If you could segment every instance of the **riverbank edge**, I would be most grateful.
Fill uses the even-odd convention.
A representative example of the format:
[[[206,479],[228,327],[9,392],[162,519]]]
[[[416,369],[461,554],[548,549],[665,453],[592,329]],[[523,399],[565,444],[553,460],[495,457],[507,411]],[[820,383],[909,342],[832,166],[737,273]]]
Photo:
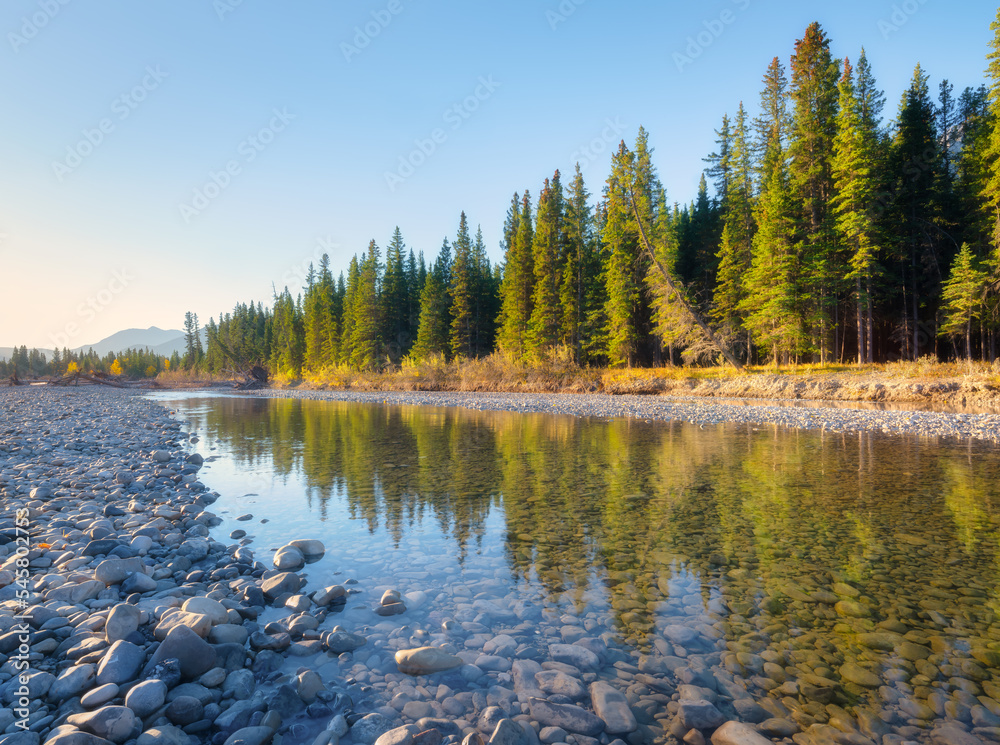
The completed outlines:
[[[549,414],[606,419],[621,418],[666,422],[678,421],[700,426],[731,424],[754,427],[771,426],[845,434],[863,432],[988,442],[1000,445],[1000,415],[953,413],[929,410],[860,408],[828,406],[793,406],[791,401],[743,399],[725,402],[691,396],[681,397],[619,394],[501,393],[432,391],[364,391],[279,388],[254,391],[241,394],[265,398],[338,401],[377,404],[457,407],[478,411],[505,411],[527,414]]]

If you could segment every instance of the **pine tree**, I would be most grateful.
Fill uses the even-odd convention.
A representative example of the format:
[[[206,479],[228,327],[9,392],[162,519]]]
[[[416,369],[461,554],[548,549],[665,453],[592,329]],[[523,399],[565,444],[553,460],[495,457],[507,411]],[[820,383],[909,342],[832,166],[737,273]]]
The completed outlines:
[[[357,255],[351,257],[348,269],[346,282],[341,274],[338,290],[343,285],[344,291],[340,293],[342,309],[340,328],[340,336],[337,359],[339,364],[350,365],[354,351],[354,339],[356,298],[360,281],[360,269]]]
[[[516,233],[507,246],[501,288],[501,321],[498,342],[502,350],[518,359],[522,359],[525,355],[527,326],[532,313],[533,267],[532,255],[533,235],[533,225],[530,195],[526,189],[521,201],[520,213],[516,221]]]
[[[477,230],[472,251],[472,265],[474,278],[473,297],[473,336],[472,345],[476,356],[488,355],[493,351],[496,335],[496,321],[500,312],[499,297],[499,285],[488,257],[481,226],[477,226]]]
[[[966,359],[972,360],[972,321],[977,318],[982,309],[982,298],[987,280],[987,273],[979,268],[968,244],[963,244],[943,289],[943,302],[942,309],[945,319],[940,329],[940,334],[954,336],[964,335],[964,354]]]
[[[892,151],[891,167],[894,181],[894,197],[892,221],[899,251],[896,261],[907,296],[903,301],[910,306],[904,311],[903,334],[910,357],[915,360],[921,355],[922,316],[933,319],[932,309],[940,289],[941,275],[937,269],[935,232],[931,219],[937,211],[936,189],[942,156],[937,134],[934,107],[929,95],[928,78],[919,64],[915,68],[909,87],[901,99]]]
[[[565,253],[559,291],[560,309],[560,341],[574,351],[576,363],[583,362],[582,339],[588,307],[588,288],[599,275],[599,267],[596,267],[593,228],[593,219],[588,202],[590,196],[586,188],[579,163],[576,163],[574,176],[565,205]]]
[[[405,245],[398,225],[386,250],[386,258],[381,287],[381,306],[380,313],[382,320],[380,335],[385,344],[387,353],[393,364],[398,364],[407,351],[408,303],[407,277],[404,266]]]
[[[564,232],[564,213],[563,196],[558,169],[551,180],[546,179],[538,201],[532,250],[534,261],[533,269],[534,287],[532,297],[532,310],[528,325],[527,344],[530,355],[541,356],[557,344],[560,336],[561,309],[559,299],[559,289],[562,272]]]
[[[729,114],[724,114],[720,129],[716,131],[718,149],[707,157],[705,161],[711,163],[711,167],[705,172],[714,179],[714,190],[721,209],[725,210],[727,206],[726,200],[731,188],[731,184],[734,177],[733,144],[733,134]]]
[[[461,212],[458,234],[453,245],[454,251],[450,287],[452,301],[449,340],[452,357],[457,358],[470,358],[474,356],[473,309],[475,285],[471,238],[469,233],[466,214]]]
[[[381,364],[382,348],[382,340],[379,333],[382,326],[380,315],[381,308],[379,280],[381,272],[380,259],[380,251],[375,241],[371,240],[367,252],[363,254],[358,265],[358,284],[353,300],[353,327],[351,331],[351,349],[350,364],[357,370],[374,370]]]
[[[779,60],[774,57],[765,75],[761,103],[762,116],[754,121],[757,132],[756,145],[760,154],[758,168],[760,189],[754,215],[757,231],[753,237],[751,266],[744,279],[744,296],[738,308],[744,315],[744,323],[754,343],[769,350],[776,365],[784,358],[796,357],[802,350],[803,330],[798,295],[798,266],[795,242],[795,210],[788,177],[785,143],[789,125],[787,110],[787,80]]]
[[[989,129],[984,148],[984,170],[986,174],[982,188],[982,195],[991,213],[993,251],[991,259],[992,269],[991,275],[994,282],[1000,275],[1000,9],[998,9],[996,17],[990,27],[994,34],[987,59]]]
[[[605,193],[607,217],[603,226],[602,237],[609,250],[605,271],[605,282],[607,294],[606,311],[608,322],[607,354],[611,365],[631,367],[636,361],[640,334],[635,321],[636,312],[642,297],[641,290],[635,276],[635,268],[638,261],[638,238],[631,207],[629,189],[634,180],[635,155],[622,142],[612,161],[612,173],[608,180]]]
[[[201,360],[203,355],[203,351],[197,314],[188,311],[185,315],[184,327],[185,337],[185,354],[183,362],[185,369],[193,369]]]
[[[745,315],[745,323],[757,345],[770,350],[774,364],[779,365],[782,359],[796,357],[802,350],[804,338],[801,315],[797,296],[795,247],[792,239],[794,228],[794,210],[787,174],[783,163],[779,161],[758,200],[756,215],[758,230],[754,238],[752,264],[746,279],[747,292],[740,307]]]
[[[730,152],[731,174],[723,212],[723,230],[719,245],[717,278],[713,300],[714,304],[713,317],[722,324],[725,335],[734,336],[743,329],[743,316],[739,307],[744,298],[744,278],[750,267],[752,239],[755,231],[753,212],[754,189],[753,184],[754,165],[746,112],[741,101],[732,131],[732,143]],[[748,360],[750,356],[748,340],[747,345]]]
[[[838,70],[829,50],[829,39],[818,23],[811,23],[802,39],[798,41],[792,58],[790,96],[794,104],[789,150],[791,185],[800,210],[798,232],[801,237],[807,297],[813,342],[823,363],[830,357],[830,330],[834,329],[833,348],[837,349],[836,324],[830,313],[836,310],[839,285],[837,251],[834,227],[830,206],[833,195],[831,159],[836,128]]]
[[[445,238],[435,264],[428,270],[421,294],[421,307],[417,338],[412,354],[419,361],[437,355],[447,359],[450,352],[451,309],[452,305],[449,289],[451,278],[451,246]]]
[[[301,375],[303,355],[305,344],[301,310],[296,303],[287,287],[281,293],[276,295],[271,319],[272,337],[270,364],[272,370],[281,375],[285,375],[295,378]]]
[[[303,304],[305,343],[303,367],[306,371],[317,373],[334,361],[331,353],[335,346],[335,321],[333,313],[333,283],[329,265],[329,255],[322,254],[319,271],[314,277],[310,266],[310,275]]]
[[[876,221],[873,211],[875,191],[877,187],[877,131],[865,126],[860,102],[855,90],[853,70],[845,58],[842,78],[839,85],[839,108],[832,166],[836,193],[833,204],[837,230],[840,238],[849,251],[851,270],[846,277],[854,283],[858,347],[858,364],[873,361],[873,284],[879,272],[877,256],[879,251]]]

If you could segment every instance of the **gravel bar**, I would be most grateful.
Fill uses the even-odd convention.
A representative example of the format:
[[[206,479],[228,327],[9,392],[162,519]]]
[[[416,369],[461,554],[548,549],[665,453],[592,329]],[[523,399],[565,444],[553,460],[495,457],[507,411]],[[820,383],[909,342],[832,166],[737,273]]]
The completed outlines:
[[[754,426],[765,425],[840,433],[870,431],[896,435],[914,435],[922,437],[1000,442],[1000,415],[850,407],[840,404],[825,406],[812,402],[805,406],[790,402],[755,400],[726,403],[697,398],[653,396],[587,394],[533,394],[489,393],[312,391],[285,389],[257,391],[251,395],[267,397],[346,401],[395,405],[455,406],[484,411],[511,411],[525,413],[542,413],[604,418],[626,417],[652,421],[683,421],[702,426],[729,423]]]

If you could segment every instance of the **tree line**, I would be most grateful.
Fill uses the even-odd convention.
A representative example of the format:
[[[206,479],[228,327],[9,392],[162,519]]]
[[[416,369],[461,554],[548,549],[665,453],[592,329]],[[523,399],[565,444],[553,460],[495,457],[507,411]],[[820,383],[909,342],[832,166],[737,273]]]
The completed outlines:
[[[131,378],[153,378],[161,372],[183,368],[182,357],[176,352],[170,357],[157,354],[147,349],[131,348],[119,351],[112,351],[102,356],[92,349],[74,351],[67,348],[53,350],[52,356],[34,348],[29,350],[25,345],[13,349],[10,359],[0,361],[0,379],[14,377],[21,378],[62,376],[72,372],[99,373],[127,376]]]

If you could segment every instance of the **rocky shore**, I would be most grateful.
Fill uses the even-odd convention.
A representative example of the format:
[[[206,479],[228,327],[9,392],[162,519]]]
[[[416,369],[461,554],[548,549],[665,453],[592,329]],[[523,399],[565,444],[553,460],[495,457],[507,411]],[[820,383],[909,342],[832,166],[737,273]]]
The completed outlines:
[[[396,405],[455,406],[478,410],[509,411],[525,413],[546,413],[601,418],[623,417],[654,421],[683,421],[702,426],[730,423],[754,427],[773,426],[841,433],[867,431],[898,435],[908,435],[1000,442],[1000,415],[982,413],[972,414],[898,408],[884,408],[873,405],[826,402],[790,402],[743,400],[734,401],[642,395],[499,393],[324,391],[284,389],[255,391],[251,395],[268,397],[347,401]]]
[[[692,623],[679,604],[665,634],[642,649],[626,648],[596,613],[553,613],[529,601],[508,601],[487,581],[454,590],[455,606],[413,615],[429,601],[427,592],[365,586],[365,578],[312,577],[309,568],[325,547],[308,536],[295,536],[265,562],[254,555],[241,530],[220,541],[210,530],[220,521],[208,508],[220,497],[199,482],[200,446],[157,403],[116,390],[11,389],[0,391],[0,716],[0,745],[196,745],[264,745],[268,742],[376,745],[643,745],[658,742],[724,745],[761,745],[772,742],[902,745],[907,742],[978,743],[1000,736],[1000,706],[982,667],[1000,664],[994,649],[976,649],[952,678],[971,681],[949,697],[922,703],[894,700],[883,710],[846,711],[841,686],[857,696],[884,681],[862,666],[836,658],[837,650],[815,649],[809,635],[783,640],[789,655],[784,666],[756,641],[760,632],[750,624],[735,648],[724,640],[718,626],[743,624],[739,598],[714,599],[707,607],[714,624]],[[351,399],[610,416],[677,417],[679,404],[649,399],[380,393]],[[988,419],[926,418],[899,412],[867,412],[871,428],[995,440],[996,423]],[[796,597],[819,617],[862,623],[865,599],[845,584],[844,596],[819,590]],[[928,676],[934,642],[898,624],[871,629],[870,649],[905,647]],[[684,413],[703,424],[726,420],[720,411],[698,405]],[[825,426],[851,432],[852,411],[826,418]],[[776,424],[811,421],[815,410],[788,410]],[[433,557],[427,557],[412,568],[433,571]]]

